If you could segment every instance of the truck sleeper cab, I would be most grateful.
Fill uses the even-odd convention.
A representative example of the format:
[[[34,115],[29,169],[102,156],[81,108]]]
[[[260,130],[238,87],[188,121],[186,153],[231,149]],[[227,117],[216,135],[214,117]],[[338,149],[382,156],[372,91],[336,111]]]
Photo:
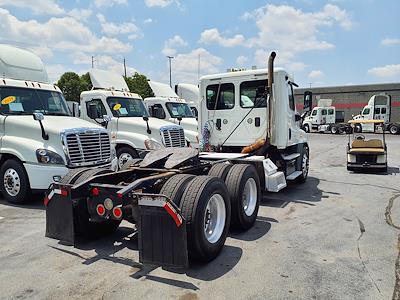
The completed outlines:
[[[112,169],[116,167],[115,153],[106,130],[101,127],[71,116],[65,100],[60,90],[57,86],[47,83],[47,74],[41,61],[36,55],[21,49],[0,44],[0,71],[6,75],[0,81],[0,185],[3,196],[10,203],[22,203],[30,199],[32,191],[44,191],[48,189],[49,185],[60,180],[70,170],[75,168],[86,167],[104,166]]]

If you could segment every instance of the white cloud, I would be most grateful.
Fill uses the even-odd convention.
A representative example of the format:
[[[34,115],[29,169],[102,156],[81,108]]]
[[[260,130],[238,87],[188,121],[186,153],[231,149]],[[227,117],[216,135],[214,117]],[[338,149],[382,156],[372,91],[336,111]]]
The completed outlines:
[[[396,38],[386,38],[381,41],[381,45],[385,46],[400,45],[400,39]]]
[[[48,74],[49,80],[49,82],[54,83],[56,83],[63,73],[67,71],[66,67],[60,64],[47,64],[46,66],[46,70]]]
[[[111,22],[107,22],[104,16],[104,15],[100,14],[100,13],[96,15],[100,23],[103,32],[108,35],[110,35],[129,34],[129,39],[134,39],[141,36],[140,30],[134,23],[130,22],[125,22],[120,24],[116,24]]]
[[[172,61],[172,69],[174,80],[177,82],[190,82],[194,83],[197,81],[198,67],[198,60],[200,55],[200,74],[208,74],[217,73],[222,62],[221,58],[212,54],[203,48],[197,48],[188,53],[182,54],[178,54]]]
[[[268,4],[252,12],[248,12],[243,15],[241,19],[248,20],[254,20],[259,31],[257,36],[249,39],[246,43],[248,46],[258,48],[255,52],[255,62],[262,65],[266,64],[267,53],[272,50],[277,50],[277,63],[286,66],[291,66],[298,69],[306,67],[303,63],[294,61],[297,54],[307,51],[318,50],[325,50],[334,48],[333,44],[320,38],[319,36],[323,28],[330,27],[337,25],[347,30],[351,28],[353,24],[347,12],[334,5],[330,4],[325,5],[322,10],[315,12],[307,13],[288,5],[276,5]]]
[[[53,57],[53,52],[49,47],[45,46],[29,46],[26,48],[31,51],[37,55],[42,59],[47,59]]]
[[[177,52],[177,48],[185,47],[188,45],[186,41],[181,37],[179,35],[175,35],[175,36],[165,41],[164,46],[163,50],[162,48],[162,53],[167,56],[172,56],[176,54]]]
[[[236,63],[240,66],[241,66],[245,65],[248,61],[248,57],[244,56],[239,56],[238,58],[237,56]]]
[[[33,13],[38,14],[60,15],[65,13],[64,9],[61,8],[55,1],[49,0],[37,0],[33,1],[19,0],[0,0],[0,7],[7,7],[11,6],[19,8],[27,9],[32,10]]]
[[[312,70],[308,75],[309,78],[312,79],[319,79],[324,77],[324,73],[320,70]]]
[[[122,55],[118,61],[116,58],[109,55],[96,55],[94,58],[94,67],[97,68],[113,72],[119,74],[124,75],[123,59]],[[78,65],[87,65],[88,69],[87,68],[87,72],[91,66],[91,55],[81,52],[76,52],[71,55],[73,64]],[[137,72],[137,69],[129,66],[127,61],[127,75],[130,76]]]
[[[75,8],[71,10],[67,13],[67,14],[72,17],[79,21],[86,21],[92,14],[92,10],[90,9],[79,9]]]
[[[155,21],[151,18],[148,18],[144,20],[143,23],[145,24],[149,24],[154,22]]]
[[[239,34],[238,34],[231,38],[226,38],[221,36],[217,28],[211,28],[213,29],[208,29],[203,31],[200,38],[199,42],[205,44],[210,44],[214,43],[224,47],[232,47],[240,45],[244,43],[245,39],[243,35]]]
[[[173,0],[145,0],[145,2],[146,6],[151,7],[164,7],[168,6],[174,2]]]
[[[97,7],[111,7],[115,5],[116,4],[126,4],[129,2],[126,0],[95,0],[94,2]]]
[[[368,70],[368,74],[371,75],[378,77],[389,77],[400,76],[400,64],[390,64],[392,65],[387,65],[380,67],[375,67]]]
[[[63,52],[73,51],[113,53],[116,52],[120,53],[130,51],[132,47],[115,38],[111,38],[103,36],[100,37],[94,34],[88,27],[71,17],[67,16],[58,18],[54,17],[43,23],[33,20],[22,21],[10,14],[7,10],[0,8],[0,31],[3,39],[28,44],[35,46],[42,46],[44,45],[53,51],[55,50]]]

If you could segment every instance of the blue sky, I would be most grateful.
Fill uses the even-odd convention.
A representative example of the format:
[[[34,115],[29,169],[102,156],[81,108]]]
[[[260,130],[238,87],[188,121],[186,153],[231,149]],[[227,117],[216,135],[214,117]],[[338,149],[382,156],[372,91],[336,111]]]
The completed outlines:
[[[277,64],[285,68],[294,75],[295,81],[301,86],[321,86],[400,81],[400,1],[349,0],[321,1],[304,0],[284,1],[232,1],[136,0],[55,1],[45,0],[26,1],[18,0],[0,0],[0,42],[12,44],[31,49],[43,59],[47,67],[50,78],[54,81],[65,71],[86,72],[91,68],[91,56],[95,56],[95,66],[123,74],[122,59],[126,58],[129,74],[136,70],[153,80],[169,82],[167,55],[175,56],[172,62],[173,82],[187,82],[196,83],[198,76],[198,61],[200,56],[200,75],[223,72],[232,67],[251,68],[254,64],[259,68],[265,67],[267,55],[272,49],[277,51]]]

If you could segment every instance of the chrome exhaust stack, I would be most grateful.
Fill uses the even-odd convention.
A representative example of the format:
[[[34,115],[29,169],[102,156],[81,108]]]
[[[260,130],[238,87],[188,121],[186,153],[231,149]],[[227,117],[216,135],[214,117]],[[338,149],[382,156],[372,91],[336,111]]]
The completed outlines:
[[[272,104],[271,106],[272,101],[271,100],[273,96],[273,92],[274,72],[274,60],[276,56],[276,52],[272,51],[270,54],[268,61],[268,92],[268,101],[267,105],[268,109],[268,124],[267,137],[267,141],[271,141],[270,140],[272,136],[271,130],[272,128]]]

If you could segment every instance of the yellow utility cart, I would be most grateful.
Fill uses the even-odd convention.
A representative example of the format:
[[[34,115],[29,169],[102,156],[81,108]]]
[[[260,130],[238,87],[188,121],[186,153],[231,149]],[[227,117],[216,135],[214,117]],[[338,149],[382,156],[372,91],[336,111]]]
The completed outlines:
[[[366,123],[374,123],[375,133],[380,130],[382,133],[381,138],[376,138],[368,139],[362,134],[352,132],[349,136],[349,140],[347,148],[347,170],[352,171],[362,171],[387,172],[387,146],[385,140],[384,120],[350,120],[349,122],[353,128],[355,124]]]

